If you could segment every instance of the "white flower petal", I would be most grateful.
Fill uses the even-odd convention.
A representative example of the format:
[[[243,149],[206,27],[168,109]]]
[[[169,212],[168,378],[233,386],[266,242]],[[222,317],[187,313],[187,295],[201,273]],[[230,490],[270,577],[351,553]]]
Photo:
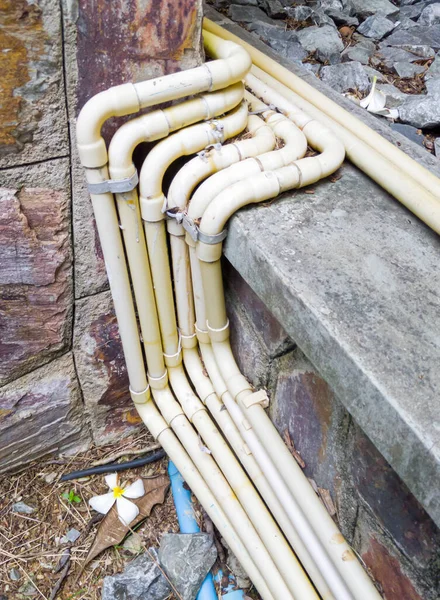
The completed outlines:
[[[105,476],[105,481],[109,488],[113,490],[118,484],[118,474],[116,473],[112,473],[110,474]]]
[[[112,507],[115,501],[115,498],[113,492],[109,492],[109,493],[93,497],[89,500],[89,504],[93,509],[102,514],[107,514]]]
[[[384,109],[386,104],[386,97],[380,90],[376,90],[370,101],[369,105],[367,107],[367,111],[374,113],[376,113]]]
[[[123,497],[119,497],[116,501],[118,514],[119,518],[123,524],[127,526],[138,516],[139,512],[139,508],[135,504],[128,500]]]
[[[142,497],[145,493],[145,490],[143,482],[141,479],[139,479],[125,489],[123,493],[123,496],[127,498],[133,498],[133,499]]]

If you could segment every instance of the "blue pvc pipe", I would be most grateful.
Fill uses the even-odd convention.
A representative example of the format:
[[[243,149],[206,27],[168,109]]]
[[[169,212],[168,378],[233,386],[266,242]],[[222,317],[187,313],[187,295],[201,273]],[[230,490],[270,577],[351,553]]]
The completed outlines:
[[[191,499],[191,494],[190,490],[185,488],[182,476],[173,463],[169,460],[168,473],[170,478],[173,497],[178,519],[180,529],[182,533],[196,533],[200,531],[195,517]],[[197,596],[197,600],[218,600],[218,598],[211,573],[208,573],[201,587]],[[227,596],[228,600],[240,600],[234,598],[228,594]]]

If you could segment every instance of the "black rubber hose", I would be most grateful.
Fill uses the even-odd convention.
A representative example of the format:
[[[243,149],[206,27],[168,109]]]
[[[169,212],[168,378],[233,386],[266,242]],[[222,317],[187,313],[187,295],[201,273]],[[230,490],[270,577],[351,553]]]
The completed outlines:
[[[112,463],[105,465],[101,465],[84,470],[71,472],[62,476],[59,481],[62,482],[73,480],[92,475],[99,474],[117,472],[139,467],[159,460],[165,457],[167,453],[162,449],[161,449],[146,456],[123,463]]]

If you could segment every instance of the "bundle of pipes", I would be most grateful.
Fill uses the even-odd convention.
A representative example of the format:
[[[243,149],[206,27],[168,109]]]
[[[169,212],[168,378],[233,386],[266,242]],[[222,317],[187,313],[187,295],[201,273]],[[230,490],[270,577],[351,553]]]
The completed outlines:
[[[381,597],[266,415],[267,397],[263,391],[254,391],[238,369],[229,344],[229,326],[225,307],[220,262],[225,223],[241,206],[275,197],[284,191],[313,183],[337,170],[347,154],[355,162],[357,156],[347,131],[327,118],[324,127],[322,114],[264,72],[252,70],[249,53],[239,45],[213,34],[227,34],[209,21],[204,35],[207,52],[216,59],[198,68],[141,83],[119,85],[95,96],[82,108],[77,125],[79,155],[84,165],[112,293],[130,384],[130,393],[141,418],[170,457],[265,600],[359,599],[372,600]],[[436,181],[426,179],[426,186],[408,168],[406,177],[418,194],[417,214],[438,218],[439,210]],[[109,117],[130,114],[153,105],[201,93],[172,107],[155,110],[125,123],[115,134],[107,151],[100,128]],[[165,198],[161,187],[166,170],[178,157],[194,155],[176,175]],[[131,156],[139,142],[159,140],[144,161],[139,178]],[[304,158],[309,145],[319,154]],[[375,178],[392,179],[392,170]],[[246,136],[222,145],[246,130]],[[244,91],[243,80],[254,95]],[[275,150],[278,138],[284,145]],[[168,255],[167,231],[172,259]],[[373,159],[367,168],[374,171]]]

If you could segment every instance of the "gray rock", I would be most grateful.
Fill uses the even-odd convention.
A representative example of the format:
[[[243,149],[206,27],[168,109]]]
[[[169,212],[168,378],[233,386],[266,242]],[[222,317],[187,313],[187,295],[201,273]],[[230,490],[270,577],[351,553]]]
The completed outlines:
[[[286,10],[289,17],[295,20],[300,22],[309,20],[314,13],[313,9],[307,6],[297,6],[293,7],[288,7]]]
[[[386,95],[386,108],[395,108],[401,105],[408,98],[408,94],[406,94],[393,85],[387,83],[383,84],[378,82],[377,89]]]
[[[367,92],[370,88],[370,80],[362,65],[358,62],[352,62],[336,65],[326,66],[321,69],[321,80],[328,85],[341,93],[356,89],[362,92]]]
[[[434,143],[434,147],[435,155],[440,158],[440,137],[439,137],[435,139]]]
[[[356,40],[356,45],[365,49],[369,51],[370,55],[374,54],[376,50],[376,43],[373,41],[365,37],[357,32],[355,32],[352,37],[355,42]]]
[[[366,19],[368,17],[379,13],[384,16],[389,16],[396,15],[399,11],[398,7],[397,7],[387,0],[351,0],[355,15],[362,19]]]
[[[8,572],[9,578],[13,581],[18,581],[21,579],[21,575],[20,571],[17,570],[19,569],[13,568]]]
[[[368,65],[369,61],[371,55],[368,50],[357,45],[355,46],[351,46],[346,49],[342,54],[342,59],[344,62],[349,61],[353,61],[358,62],[364,65]]]
[[[432,4],[424,8],[417,22],[423,26],[430,26],[440,24],[440,3],[435,3],[437,4]]]
[[[270,17],[274,19],[282,19],[286,17],[286,11],[283,6],[279,0],[260,0],[259,5],[266,13]]]
[[[32,507],[21,501],[20,502],[14,503],[12,507],[12,511],[16,513],[31,515],[35,510],[36,509]]]
[[[327,61],[331,64],[339,63],[342,60],[340,55],[344,48],[342,40],[338,32],[335,28],[325,24],[323,27],[314,26],[306,28],[298,32],[298,39],[303,48],[310,53],[315,52],[317,58],[323,62]]]
[[[232,4],[229,8],[228,15],[233,21],[245,23],[250,23],[256,21],[271,22],[268,16],[259,7],[253,6],[248,6]]]
[[[287,42],[299,42],[295,31],[291,30],[286,30],[282,27],[259,21],[248,24],[248,30],[254,33],[258,36],[265,41],[276,40]]]
[[[337,11],[343,11],[343,5],[341,1],[342,0],[320,0],[319,3],[319,8],[325,12],[328,13],[328,11],[336,10]]]
[[[423,135],[420,134],[418,129],[414,127],[409,125],[395,122],[397,123],[390,123],[391,128],[396,131],[397,131],[415,143],[423,147],[424,147],[423,141],[424,139]]]
[[[397,74],[402,78],[410,78],[425,71],[425,67],[420,65],[407,62],[399,61],[395,63],[394,62],[393,67]]]
[[[378,83],[387,83],[388,81],[387,76],[382,73],[379,71],[367,65],[366,64],[363,68],[366,73],[371,81],[376,77]]]
[[[302,64],[302,60],[308,56],[308,52],[297,42],[285,41],[287,40],[272,39],[268,38],[267,41],[268,45],[282,56],[287,59],[293,62],[300,63]]]
[[[432,62],[425,75],[425,81],[430,80],[428,79],[440,77],[440,55],[438,54],[435,58],[433,62]]]
[[[407,30],[412,28],[416,26],[416,22],[411,19],[406,17],[402,17],[399,21],[396,22],[396,29]]]
[[[399,107],[399,116],[401,121],[421,129],[431,129],[440,126],[440,94],[429,94],[427,95],[422,95],[412,96],[411,99],[406,101],[403,105]]]
[[[440,25],[426,26],[421,26],[417,24],[417,25],[409,30],[397,30],[382,42],[379,45],[399,46],[412,44],[415,45],[423,45],[428,46],[436,50],[440,50]]]
[[[332,27],[336,28],[336,26],[334,22],[324,11],[317,9],[318,10],[314,10],[311,16],[311,19],[314,24],[321,27],[321,26],[328,25]]]
[[[169,597],[171,591],[171,587],[165,577],[162,573],[160,568],[147,554],[143,554],[128,564],[123,573],[112,576],[105,577],[103,583],[102,596],[102,600],[164,600]],[[154,549],[149,550],[156,558],[156,553]]]
[[[419,3],[412,5],[402,6],[400,9],[399,18],[406,17],[412,19],[416,19],[420,16],[424,9],[426,5],[425,3]]]
[[[64,544],[69,543],[73,543],[79,538],[81,534],[77,529],[73,528],[69,530],[65,536],[61,537],[60,542],[60,543]]]
[[[439,78],[435,78],[431,79],[426,82],[427,94],[430,95],[440,95],[440,76]]]
[[[305,69],[309,71],[318,77],[321,67],[321,65],[317,63],[313,63],[303,62],[302,65]]]
[[[358,32],[365,36],[376,40],[380,40],[393,30],[395,26],[395,23],[380,14],[376,14],[367,18],[360,26],[358,29]]]
[[[342,26],[344,25],[357,27],[359,24],[359,18],[350,16],[345,12],[334,10],[327,10],[326,13],[334,22],[338,26]]]
[[[405,62],[409,63],[420,59],[414,54],[403,49],[403,48],[386,47],[379,50],[375,56],[379,61],[384,64],[387,68],[391,69],[395,63],[400,62]]]
[[[160,563],[183,600],[195,600],[202,583],[217,558],[217,551],[212,537],[204,532],[194,534],[166,534],[162,536],[159,552],[159,559]]]

